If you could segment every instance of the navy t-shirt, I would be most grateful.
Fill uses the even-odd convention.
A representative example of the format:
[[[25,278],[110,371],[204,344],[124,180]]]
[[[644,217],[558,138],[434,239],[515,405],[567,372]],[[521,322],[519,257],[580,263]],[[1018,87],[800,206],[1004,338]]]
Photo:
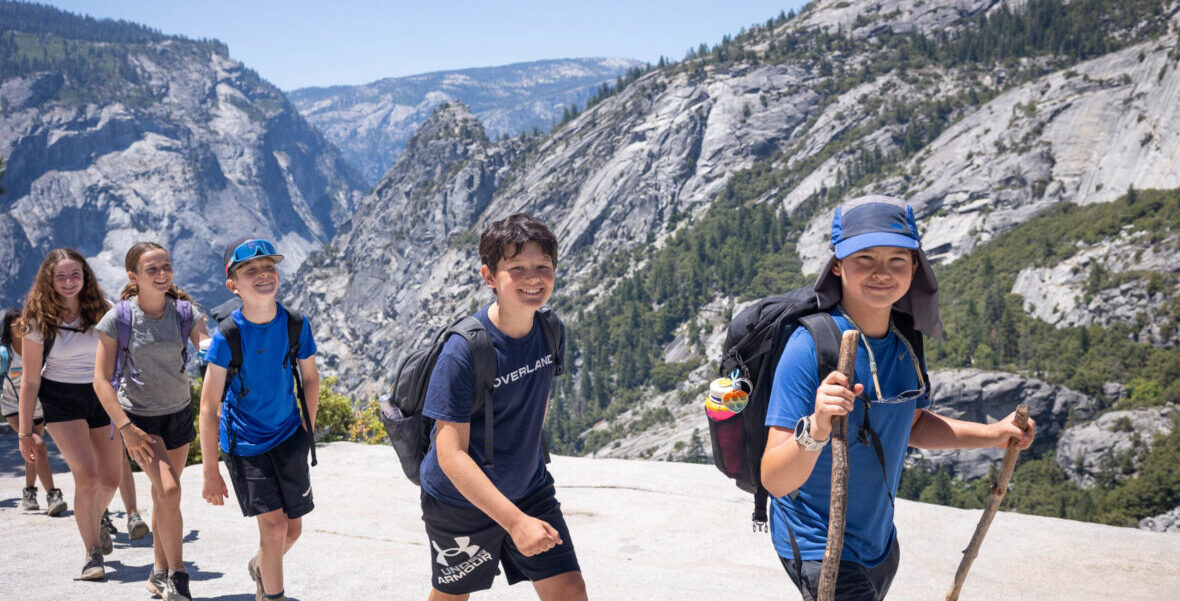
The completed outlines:
[[[483,466],[485,413],[482,407],[473,414],[474,392],[474,370],[471,350],[464,337],[452,335],[445,344],[432,373],[422,414],[434,419],[457,423],[470,423],[469,454],[500,492],[513,502],[523,498],[552,481],[545,467],[542,445],[542,427],[554,373],[554,356],[548,345],[539,319],[534,318],[532,330],[523,338],[509,338],[491,323],[485,306],[475,316],[489,332],[498,360],[492,400],[494,411],[494,465],[490,468]],[[420,478],[423,491],[440,501],[466,507],[474,507],[454,486],[439,465],[433,444],[421,463]]]
[[[241,334],[243,363],[240,376],[227,383],[228,389],[221,411],[220,428],[220,449],[229,454],[231,436],[235,437],[233,453],[238,456],[252,456],[266,452],[291,436],[301,423],[291,368],[282,365],[289,347],[288,342],[286,311],[279,304],[276,317],[266,324],[255,324],[245,319],[239,309],[230,314]],[[220,330],[215,328],[206,358],[211,363],[227,369],[231,359],[231,350]],[[300,336],[298,358],[305,359],[317,353],[309,322],[305,315]],[[242,396],[243,380],[249,392]]]
[[[915,411],[930,405],[928,395],[901,403],[878,403],[863,336],[858,347],[854,382],[865,385],[865,393],[873,402],[870,415],[871,425],[881,439],[888,481],[883,479],[879,462],[870,439],[863,443],[857,440],[865,415],[865,404],[858,399],[848,421],[849,469],[845,538],[841,559],[872,567],[884,560],[891,549],[896,533],[893,521],[894,512],[887,492],[896,495]],[[770,511],[771,531],[776,550],[780,556],[790,559],[794,556],[786,528],[787,523],[794,534],[803,560],[822,560],[825,551],[830,503],[832,453],[830,444],[822,449],[810,477],[797,491],[798,495],[774,498]],[[780,358],[774,380],[765,424],[793,430],[799,418],[814,413],[816,391],[819,385],[815,344],[807,329],[799,326],[792,334]],[[882,397],[888,401],[903,392],[920,389],[920,381],[904,341],[893,331],[883,338],[868,338],[877,364]],[[842,333],[854,328],[835,308],[831,313]]]

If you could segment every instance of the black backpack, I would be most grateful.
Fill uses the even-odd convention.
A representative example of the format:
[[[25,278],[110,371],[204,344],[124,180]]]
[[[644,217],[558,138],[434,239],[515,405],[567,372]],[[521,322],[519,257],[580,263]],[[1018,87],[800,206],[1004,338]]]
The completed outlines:
[[[241,299],[236,297],[210,310],[208,318],[214,321],[226,340],[231,352],[231,360],[227,367],[226,384],[222,394],[222,401],[224,405],[230,383],[235,377],[241,377],[241,370],[243,363],[243,355],[240,329],[231,317],[233,311],[242,307]],[[289,347],[283,361],[284,368],[290,368],[295,381],[298,403],[300,407],[302,422],[310,428],[311,422],[298,365],[299,342],[304,320],[300,313],[287,310],[284,306]],[[310,446],[311,462],[312,467],[318,465],[314,441]],[[241,382],[241,396],[246,396],[249,392],[248,382],[243,378]],[[236,435],[231,434],[229,451],[232,455],[236,444]]]
[[[446,341],[453,335],[463,336],[472,352],[474,368],[474,389],[473,414],[481,408],[485,411],[484,436],[484,467],[494,466],[493,453],[494,442],[492,393],[498,367],[498,360],[489,335],[479,320],[471,315],[457,320],[437,334],[430,346],[414,349],[405,354],[397,364],[394,381],[388,393],[380,397],[381,418],[390,442],[397,454],[406,477],[420,486],[420,464],[431,446],[435,420],[422,414],[431,374]],[[564,327],[555,313],[549,307],[543,307],[536,312],[549,348],[554,358],[554,376],[563,374]]]
[[[721,472],[733,479],[739,488],[755,495],[755,506],[752,518],[754,531],[767,530],[767,507],[768,493],[761,483],[761,459],[766,446],[769,429],[765,424],[770,394],[779,359],[788,340],[798,326],[806,327],[816,344],[818,375],[821,381],[837,368],[841,331],[828,312],[835,305],[821,306],[814,288],[807,287],[793,290],[782,295],[761,299],[739,313],[730,324],[722,350],[720,373],[727,378],[735,373],[753,383],[747,406],[737,415],[725,421],[709,420],[714,463]],[[895,309],[892,314],[894,324],[912,346],[920,365],[924,365],[922,335],[914,329],[912,317]],[[866,423],[860,434],[862,438],[870,438],[884,472],[884,454],[877,435],[871,428],[866,413]],[[923,371],[922,377],[929,386],[929,376]]]

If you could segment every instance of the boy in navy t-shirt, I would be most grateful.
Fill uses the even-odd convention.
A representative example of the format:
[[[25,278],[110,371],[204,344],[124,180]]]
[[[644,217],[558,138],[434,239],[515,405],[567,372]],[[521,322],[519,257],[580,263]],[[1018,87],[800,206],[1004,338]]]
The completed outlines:
[[[891,320],[894,308],[912,316],[916,330],[936,337],[942,334],[937,305],[937,284],[921,247],[913,209],[900,200],[882,195],[855,199],[836,209],[831,236],[832,255],[814,285],[821,307],[827,307],[841,331],[857,330],[860,334],[853,390],[842,374],[834,370],[820,382],[815,343],[806,328],[797,328],[789,338],[776,369],[765,424],[771,428],[762,462],[762,483],[774,498],[770,516],[773,542],[787,573],[806,599],[815,599],[825,549],[830,506],[831,452],[828,443],[833,415],[848,415],[850,477],[848,482],[845,537],[834,597],[841,601],[878,601],[885,597],[897,568],[899,555],[892,500],[897,491],[907,446],[933,449],[1006,447],[1010,438],[1017,439],[1022,450],[1032,443],[1035,425],[1031,418],[1024,432],[1014,425],[1012,415],[989,425],[946,418],[931,412],[927,386],[915,352]],[[881,441],[881,457],[875,449],[869,427]]]
[[[200,439],[204,465],[203,498],[215,505],[222,505],[229,493],[218,468],[218,449],[222,452],[243,515],[258,518],[260,537],[259,552],[248,562],[248,572],[256,584],[256,601],[284,599],[282,556],[301,534],[301,517],[314,509],[308,462],[319,395],[319,378],[314,359],[316,349],[308,320],[303,318],[296,361],[303,384],[310,423],[303,424],[295,394],[292,367],[284,364],[288,350],[288,312],[274,300],[280,277],[275,264],[283,259],[270,241],[259,239],[244,239],[229,246],[224,254],[228,290],[241,298],[243,306],[230,316],[239,331],[243,362],[237,376],[226,382],[231,356],[230,347],[221,329],[214,330],[206,358],[209,363],[201,393]]]
[[[510,584],[529,579],[541,600],[579,600],[587,598],[577,558],[544,459],[542,429],[559,349],[550,349],[536,313],[548,300],[554,287],[557,239],[544,224],[524,214],[516,214],[489,225],[482,234],[479,247],[483,281],[496,293],[496,300],[475,315],[488,332],[496,352],[498,367],[490,402],[494,408],[494,465],[483,466],[485,414],[483,410],[473,412],[474,384],[472,352],[463,337],[453,336],[447,340],[431,375],[423,414],[436,420],[435,442],[421,464],[422,511],[428,537],[432,580],[431,600],[463,600],[472,592],[489,588],[501,565]]]

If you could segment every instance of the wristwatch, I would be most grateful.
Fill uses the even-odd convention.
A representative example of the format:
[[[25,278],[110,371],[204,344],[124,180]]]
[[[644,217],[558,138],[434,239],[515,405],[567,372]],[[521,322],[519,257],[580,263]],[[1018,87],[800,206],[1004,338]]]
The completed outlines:
[[[830,437],[821,441],[814,439],[810,433],[810,416],[803,416],[797,421],[794,432],[794,439],[803,447],[805,451],[814,452],[821,450],[824,446],[828,444]]]

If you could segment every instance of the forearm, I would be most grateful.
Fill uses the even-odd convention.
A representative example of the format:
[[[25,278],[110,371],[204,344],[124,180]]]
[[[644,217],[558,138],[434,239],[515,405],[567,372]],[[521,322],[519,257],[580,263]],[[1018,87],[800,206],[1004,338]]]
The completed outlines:
[[[216,472],[218,468],[219,452],[219,415],[221,402],[215,393],[207,386],[202,389],[199,420],[200,440],[203,466],[207,474],[211,470]]]
[[[96,379],[93,385],[96,394],[103,408],[114,424],[116,429],[122,429],[122,427],[129,423],[129,418],[124,410],[119,403],[116,392],[108,382]]]
[[[993,427],[989,424],[959,420],[943,416],[924,410],[918,410],[909,440],[909,445],[917,448],[930,449],[981,448],[995,445],[996,436]]]
[[[804,484],[811,475],[821,451],[808,452],[794,440],[793,433],[783,428],[772,427],[768,436],[768,440],[761,464],[761,478],[763,486],[773,496],[780,497],[796,490]]]
[[[495,521],[506,530],[510,531],[513,523],[520,517],[524,515],[519,508],[500,492],[466,451],[454,450],[448,452],[439,452],[439,465],[455,487],[465,498]]]
[[[36,401],[40,386],[40,374],[23,374],[21,383],[18,404],[18,433],[29,433],[33,431],[34,414]]]

